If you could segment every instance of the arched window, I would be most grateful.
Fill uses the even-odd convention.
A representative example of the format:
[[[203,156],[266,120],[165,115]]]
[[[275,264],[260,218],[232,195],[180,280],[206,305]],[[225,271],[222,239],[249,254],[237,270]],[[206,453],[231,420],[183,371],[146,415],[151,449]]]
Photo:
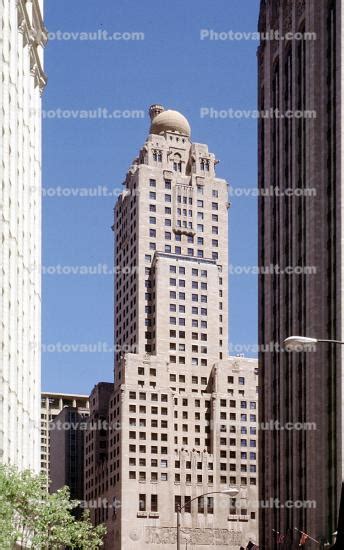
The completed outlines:
[[[174,156],[173,161],[173,167],[174,171],[181,172],[182,170],[182,166],[181,157],[177,152]]]

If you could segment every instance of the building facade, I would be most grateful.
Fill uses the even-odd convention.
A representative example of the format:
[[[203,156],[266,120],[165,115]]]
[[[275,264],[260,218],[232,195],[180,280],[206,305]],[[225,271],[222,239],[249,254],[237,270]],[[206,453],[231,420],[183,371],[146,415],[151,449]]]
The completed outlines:
[[[0,5],[1,32],[0,53],[0,65],[2,77],[0,120],[2,138],[0,147],[2,164],[1,179],[1,282],[2,296],[1,300],[0,403],[0,462],[16,465],[20,469],[29,468],[37,472],[39,468],[40,426],[40,360],[41,278],[40,274],[41,256],[41,95],[46,83],[46,77],[43,70],[43,49],[47,36],[42,17],[43,3],[39,0],[20,0],[16,2],[5,0]]]
[[[49,465],[51,482],[49,489],[52,494],[64,486],[69,486],[71,499],[84,501],[84,438],[86,426],[86,421],[89,414],[89,410],[85,409],[81,411],[77,407],[67,407],[63,408],[51,423],[50,428],[50,461]],[[74,512],[78,515],[81,515],[82,507]]]
[[[92,510],[94,522],[106,522],[108,530],[106,549],[142,550],[163,547],[170,550],[176,545],[176,508],[187,505],[182,513],[183,540],[195,548],[234,548],[257,538],[257,475],[256,471],[257,387],[256,361],[239,358],[228,358],[228,204],[227,183],[215,174],[216,159],[205,144],[192,143],[190,126],[185,117],[176,111],[166,111],[159,104],[150,107],[151,127],[147,140],[128,172],[122,192],[115,207],[115,333],[116,349],[114,386],[101,384],[95,387],[90,399],[90,426],[98,420],[105,423],[99,431],[90,429],[85,442],[85,498],[91,503],[105,498],[106,506]],[[221,492],[232,484],[239,490],[237,506],[225,495],[211,495],[188,506],[188,499],[206,493]]]
[[[53,459],[51,455],[51,432],[52,434],[51,424],[65,408],[72,408],[77,410],[80,415],[85,416],[89,415],[89,396],[84,395],[42,392],[41,397],[41,413],[40,417],[41,427],[41,443],[40,466],[40,471],[46,475],[49,480],[51,478],[50,467],[50,463]]]
[[[305,353],[283,353],[279,348],[286,337],[294,335],[343,340],[342,305],[343,281],[343,214],[341,160],[341,109],[340,96],[342,77],[342,5],[338,0],[284,0],[274,1],[263,0],[260,8],[259,31],[265,33],[278,30],[283,38],[287,32],[300,33],[298,38],[268,40],[262,39],[258,53],[259,89],[259,109],[282,114],[288,111],[296,116],[274,116],[262,118],[259,124],[259,266],[279,266],[280,272],[259,276],[259,340],[262,351],[259,359],[260,387],[260,419],[264,424],[276,420],[280,425],[301,423],[304,429],[260,431],[260,498],[265,501],[271,498],[305,504],[260,510],[260,540],[263,547],[277,548],[276,531],[283,534],[295,532],[295,526],[319,541],[331,541],[331,535],[336,529],[341,483],[343,476],[342,350],[336,345],[318,345],[316,351]],[[288,267],[298,268],[288,275],[282,273]],[[317,544],[309,540],[306,548],[318,548]],[[278,188],[279,194],[265,192]]]

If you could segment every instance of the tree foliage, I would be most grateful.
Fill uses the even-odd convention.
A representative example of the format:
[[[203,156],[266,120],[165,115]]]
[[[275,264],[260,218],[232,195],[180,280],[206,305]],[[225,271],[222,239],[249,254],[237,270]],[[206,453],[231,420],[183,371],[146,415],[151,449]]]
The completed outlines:
[[[30,547],[36,550],[60,550],[66,546],[74,550],[96,550],[102,547],[106,530],[104,525],[94,527],[91,523],[88,510],[84,512],[81,520],[76,520],[71,512],[80,505],[79,501],[71,500],[68,487],[63,488],[52,494],[48,493],[46,489],[46,478],[43,474],[36,475],[29,471],[18,472],[14,467],[0,465],[0,550],[13,550],[17,544],[23,547]]]

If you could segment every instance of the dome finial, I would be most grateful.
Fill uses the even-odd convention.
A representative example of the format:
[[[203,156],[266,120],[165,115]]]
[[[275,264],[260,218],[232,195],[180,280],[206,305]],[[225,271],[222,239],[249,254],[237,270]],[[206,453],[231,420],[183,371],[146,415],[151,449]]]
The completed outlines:
[[[165,110],[163,106],[159,104],[154,104],[150,106],[149,111],[149,115],[152,122],[154,118]]]
[[[186,136],[190,139],[191,131],[190,126],[188,121],[182,114],[177,111],[171,110],[166,110],[160,105],[155,105],[150,106],[149,112],[151,119],[150,133],[160,135],[168,132],[177,133]]]

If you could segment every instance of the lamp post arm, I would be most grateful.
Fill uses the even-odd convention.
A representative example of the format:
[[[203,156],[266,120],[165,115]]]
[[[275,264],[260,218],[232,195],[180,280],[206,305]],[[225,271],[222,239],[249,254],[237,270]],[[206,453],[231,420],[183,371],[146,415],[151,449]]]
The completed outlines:
[[[325,343],[331,343],[335,344],[344,345],[344,341],[335,340],[327,339],[318,339],[318,342]]]

